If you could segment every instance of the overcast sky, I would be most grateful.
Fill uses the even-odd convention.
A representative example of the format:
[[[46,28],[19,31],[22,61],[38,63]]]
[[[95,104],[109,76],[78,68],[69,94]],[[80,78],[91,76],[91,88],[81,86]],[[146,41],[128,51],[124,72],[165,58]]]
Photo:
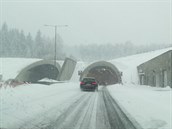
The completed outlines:
[[[34,37],[39,28],[43,34],[50,37],[54,37],[54,29],[50,27],[45,27],[44,24],[61,25],[66,24],[70,27],[58,28],[57,32],[61,35],[65,44],[75,45],[76,44],[89,44],[94,43],[98,44],[111,43],[113,44],[118,43],[123,43],[127,41],[131,41],[135,44],[164,43],[171,43],[171,29],[172,31],[171,22],[172,13],[171,10],[171,0],[122,0],[117,1],[115,0],[107,1],[95,0],[86,1],[80,0],[73,1],[65,0],[61,1],[49,0],[31,0],[1,0],[0,6],[1,10],[1,23],[6,22],[8,26],[14,28],[23,29],[26,33],[30,32]]]

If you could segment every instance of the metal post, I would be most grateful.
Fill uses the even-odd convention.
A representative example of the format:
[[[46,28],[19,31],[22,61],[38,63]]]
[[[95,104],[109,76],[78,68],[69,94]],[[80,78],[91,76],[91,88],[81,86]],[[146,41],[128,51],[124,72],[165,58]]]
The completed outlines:
[[[56,38],[57,34],[56,36],[57,30],[57,26],[55,26],[55,49],[54,62],[55,67],[56,65],[56,56],[57,54],[56,49],[57,43],[56,42]]]
[[[172,50],[170,51],[171,53],[171,58],[170,56],[171,60],[170,58],[171,62],[171,79],[170,84],[171,82],[171,89],[172,87]]]
[[[57,50],[56,51],[57,47],[56,49],[57,45],[57,42],[56,44],[57,40],[56,42],[57,38],[57,27],[68,27],[68,25],[45,25],[43,26],[54,27],[55,29],[55,44],[54,57],[54,64],[56,67],[56,62]]]

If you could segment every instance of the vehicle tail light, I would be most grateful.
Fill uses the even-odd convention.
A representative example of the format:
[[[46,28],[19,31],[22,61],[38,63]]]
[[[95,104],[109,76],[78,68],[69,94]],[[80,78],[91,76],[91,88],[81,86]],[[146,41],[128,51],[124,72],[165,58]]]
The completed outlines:
[[[92,82],[93,86],[94,85],[98,84],[96,82]]]
[[[80,82],[81,85],[85,84],[83,83],[85,82]]]

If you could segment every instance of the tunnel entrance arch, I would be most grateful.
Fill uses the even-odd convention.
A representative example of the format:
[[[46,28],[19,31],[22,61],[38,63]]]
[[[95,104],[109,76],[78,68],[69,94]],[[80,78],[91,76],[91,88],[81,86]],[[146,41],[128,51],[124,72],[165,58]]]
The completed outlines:
[[[103,61],[99,61],[97,62],[96,62],[88,66],[82,73],[80,77],[80,81],[81,80],[85,77],[94,77],[97,81],[99,84],[100,85],[110,85],[118,83],[121,83],[121,75],[120,71],[116,68],[116,66],[109,62]]]
[[[29,82],[35,83],[44,78],[48,78],[50,79],[57,80],[61,69],[61,67],[56,61],[56,66],[54,65],[54,61],[50,60],[43,60],[36,62],[32,64],[21,70],[17,77],[14,79],[16,80],[24,82],[24,81]]]

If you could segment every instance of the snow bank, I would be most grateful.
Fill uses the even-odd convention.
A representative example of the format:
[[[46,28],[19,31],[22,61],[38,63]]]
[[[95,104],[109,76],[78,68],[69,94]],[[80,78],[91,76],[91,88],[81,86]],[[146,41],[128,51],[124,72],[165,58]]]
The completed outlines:
[[[125,110],[139,122],[144,129],[172,129],[172,122],[171,124],[172,116],[172,89],[168,87],[164,88],[159,88],[147,86],[133,85],[113,85],[108,87],[108,89],[110,93]]]
[[[75,97],[76,96],[80,95],[79,82],[78,84],[74,83],[59,83],[49,86],[45,85],[33,84],[22,85],[18,87],[14,88],[6,87],[8,88],[1,88],[0,91],[0,128],[17,128],[26,123],[29,121],[33,121],[33,118],[37,118],[42,119],[47,118],[49,115],[45,112],[51,113],[50,118],[47,119],[50,120],[53,118],[56,119],[59,114],[68,106],[74,101]],[[50,109],[52,109],[57,109],[54,111]]]

